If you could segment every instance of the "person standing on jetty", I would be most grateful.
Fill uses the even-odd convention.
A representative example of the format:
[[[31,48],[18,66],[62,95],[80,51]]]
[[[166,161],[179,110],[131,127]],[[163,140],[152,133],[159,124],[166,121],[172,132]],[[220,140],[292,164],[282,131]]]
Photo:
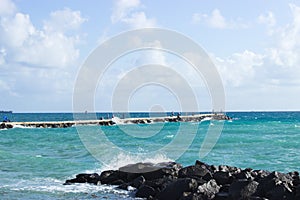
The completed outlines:
[[[10,122],[10,119],[6,116],[3,117],[3,122]]]

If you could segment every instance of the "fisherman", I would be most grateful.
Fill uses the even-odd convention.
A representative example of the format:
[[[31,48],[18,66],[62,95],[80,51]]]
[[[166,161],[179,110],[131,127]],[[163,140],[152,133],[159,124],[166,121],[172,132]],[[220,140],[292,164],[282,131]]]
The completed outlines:
[[[173,117],[174,116],[174,112],[172,111],[170,116]]]
[[[10,122],[10,121],[7,116],[4,116],[3,118],[3,122]]]

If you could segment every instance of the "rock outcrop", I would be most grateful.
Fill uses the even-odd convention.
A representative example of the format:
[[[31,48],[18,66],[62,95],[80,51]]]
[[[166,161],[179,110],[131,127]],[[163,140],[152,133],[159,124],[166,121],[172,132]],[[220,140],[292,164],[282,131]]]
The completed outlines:
[[[263,170],[254,170],[249,168],[243,169],[235,167],[221,165],[219,166],[209,165],[200,161],[191,166],[183,167],[179,164],[174,162],[168,162],[156,164],[146,163],[138,163],[129,165],[119,168],[119,170],[113,170],[103,171],[100,175],[96,173],[90,174],[79,174],[73,179],[67,180],[64,184],[82,183],[118,185],[119,189],[127,190],[131,187],[136,188],[135,193],[135,197],[150,199],[167,200],[179,199],[182,200],[238,200],[242,199],[271,200],[295,200],[300,199],[300,188],[299,173],[295,171],[289,173],[271,172]]]

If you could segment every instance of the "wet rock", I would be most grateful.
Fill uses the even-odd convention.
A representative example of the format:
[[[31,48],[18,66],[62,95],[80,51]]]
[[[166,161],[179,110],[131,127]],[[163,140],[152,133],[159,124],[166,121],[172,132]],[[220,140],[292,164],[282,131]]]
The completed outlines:
[[[197,182],[195,179],[187,178],[181,178],[167,185],[167,187],[159,193],[158,198],[159,200],[174,199],[178,199],[182,197],[184,192],[192,192],[196,190],[197,188]]]
[[[229,198],[233,200],[244,199],[248,199],[255,194],[259,183],[255,181],[244,180],[240,180],[232,183],[229,188]]]
[[[188,192],[184,192],[182,196],[179,200],[207,200],[207,198],[205,197],[203,197],[203,195],[196,193]]]
[[[96,184],[94,185],[100,184],[100,178],[99,174],[95,173],[91,174],[87,174],[83,173],[85,174],[80,174],[76,175],[76,178],[72,179],[66,181],[65,184],[66,185],[73,183],[87,183]]]
[[[102,184],[119,185],[118,189],[131,190],[136,187],[135,196],[148,199],[165,199],[170,200],[174,199],[189,200],[232,200],[238,199],[257,200],[268,200],[287,199],[295,200],[300,199],[300,189],[299,172],[294,172],[286,173],[272,172],[261,170],[253,170],[250,168],[243,169],[225,165],[216,166],[207,164],[200,161],[196,161],[195,165],[189,166],[183,168],[180,164],[173,162],[167,162],[155,164],[149,163],[138,163],[129,165],[122,167],[118,170],[110,170],[104,171],[100,174],[79,174],[73,179],[67,180],[64,184],[81,183]]]
[[[254,179],[251,174],[251,172],[243,170],[243,171],[240,172],[235,174],[234,177],[237,179],[243,179],[250,180]]]
[[[0,124],[0,129],[8,129],[13,128],[13,125],[12,124],[8,124],[3,122],[3,123]]]
[[[173,162],[166,162],[157,164],[147,163],[138,163],[124,166],[118,170],[128,174],[127,175],[128,181],[131,181],[141,175],[147,180],[159,179],[160,178],[166,176],[177,176],[178,172],[182,167],[180,164]]]
[[[149,199],[150,197],[154,197],[157,193],[154,188],[153,188],[150,186],[146,185],[142,185],[137,191],[135,195],[137,197],[141,198],[145,198]]]
[[[295,199],[300,199],[300,185],[299,185],[295,187]]]
[[[217,171],[217,172],[213,174],[213,178],[215,179],[219,186],[220,185],[231,184],[233,181],[233,177],[232,177],[230,172],[226,171]]]
[[[290,195],[292,192],[293,179],[291,175],[277,172],[273,172],[268,175],[258,180],[259,183],[258,192],[257,192],[259,196],[264,196],[266,197],[275,199],[274,195],[282,196],[282,197],[286,196],[290,196]]]
[[[136,188],[138,188],[145,183],[146,180],[145,179],[143,176],[140,176],[135,179],[133,181],[131,185],[132,186]]]
[[[215,196],[214,200],[228,200],[229,198],[229,193],[227,192],[220,192],[216,194],[215,195]]]
[[[197,179],[201,178],[207,181],[211,179],[212,179],[212,175],[210,171],[204,166],[189,166],[184,168],[183,168],[179,170],[178,175],[179,178],[184,178],[188,177]]]
[[[299,173],[296,171],[292,172],[291,172],[288,174],[292,177],[293,181],[292,182],[293,186],[295,186],[295,187],[299,185],[300,184],[300,180]]]
[[[254,170],[252,174],[252,175],[254,178],[254,180],[259,182],[261,180],[270,175],[270,172],[269,171],[261,170]]]
[[[175,177],[164,177],[162,178],[161,178],[153,180],[145,181],[144,185],[147,185],[152,187],[157,190],[161,191],[165,189],[168,185],[168,184],[172,183],[176,180],[178,179]]]
[[[128,192],[129,188],[130,186],[131,188],[130,183],[122,183],[124,184],[120,184],[117,188],[123,190],[127,190]]]
[[[273,188],[266,192],[266,197],[270,200],[275,200],[290,199],[294,199],[294,196],[292,190],[285,184],[281,184],[277,185]]]
[[[199,186],[197,192],[201,194],[204,194],[202,195],[209,199],[213,199],[215,196],[215,194],[219,192],[220,188],[220,185],[219,187],[214,179],[213,179],[208,182],[204,184]]]
[[[120,175],[119,171],[115,170],[108,170],[103,172],[102,172],[100,176],[100,180],[101,184],[107,184],[116,185],[117,181],[121,179],[120,176]]]
[[[121,185],[125,183],[122,179],[118,179],[116,180],[115,180],[109,183],[111,185]],[[107,183],[106,182],[106,184],[107,184]]]

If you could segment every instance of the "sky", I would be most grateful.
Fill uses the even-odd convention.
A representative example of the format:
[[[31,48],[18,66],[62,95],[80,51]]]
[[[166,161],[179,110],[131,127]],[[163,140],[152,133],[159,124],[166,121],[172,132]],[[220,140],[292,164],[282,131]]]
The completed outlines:
[[[77,77],[83,64],[94,49],[112,37],[130,30],[153,27],[161,28],[175,31],[188,37],[194,41],[205,50],[217,69],[223,82],[226,99],[226,111],[247,111],[300,110],[300,2],[279,0],[275,2],[263,0],[242,1],[192,0],[182,1],[128,0],[100,1],[92,0],[88,1],[78,0],[0,0],[0,110],[12,110],[16,112],[73,112],[73,92]],[[169,65],[175,68],[190,84],[200,105],[199,110],[208,111],[212,109],[210,95],[203,80],[194,76],[190,68],[189,64],[177,57],[164,52],[154,51],[142,51],[123,56],[113,63],[99,83],[95,92],[95,111],[112,111],[112,98],[115,86],[122,80],[123,74],[143,64],[154,64]],[[159,109],[168,111],[180,109],[180,100],[168,88],[153,84],[141,87],[134,91],[128,102],[129,111],[149,111]],[[148,73],[147,78],[155,75]]]

